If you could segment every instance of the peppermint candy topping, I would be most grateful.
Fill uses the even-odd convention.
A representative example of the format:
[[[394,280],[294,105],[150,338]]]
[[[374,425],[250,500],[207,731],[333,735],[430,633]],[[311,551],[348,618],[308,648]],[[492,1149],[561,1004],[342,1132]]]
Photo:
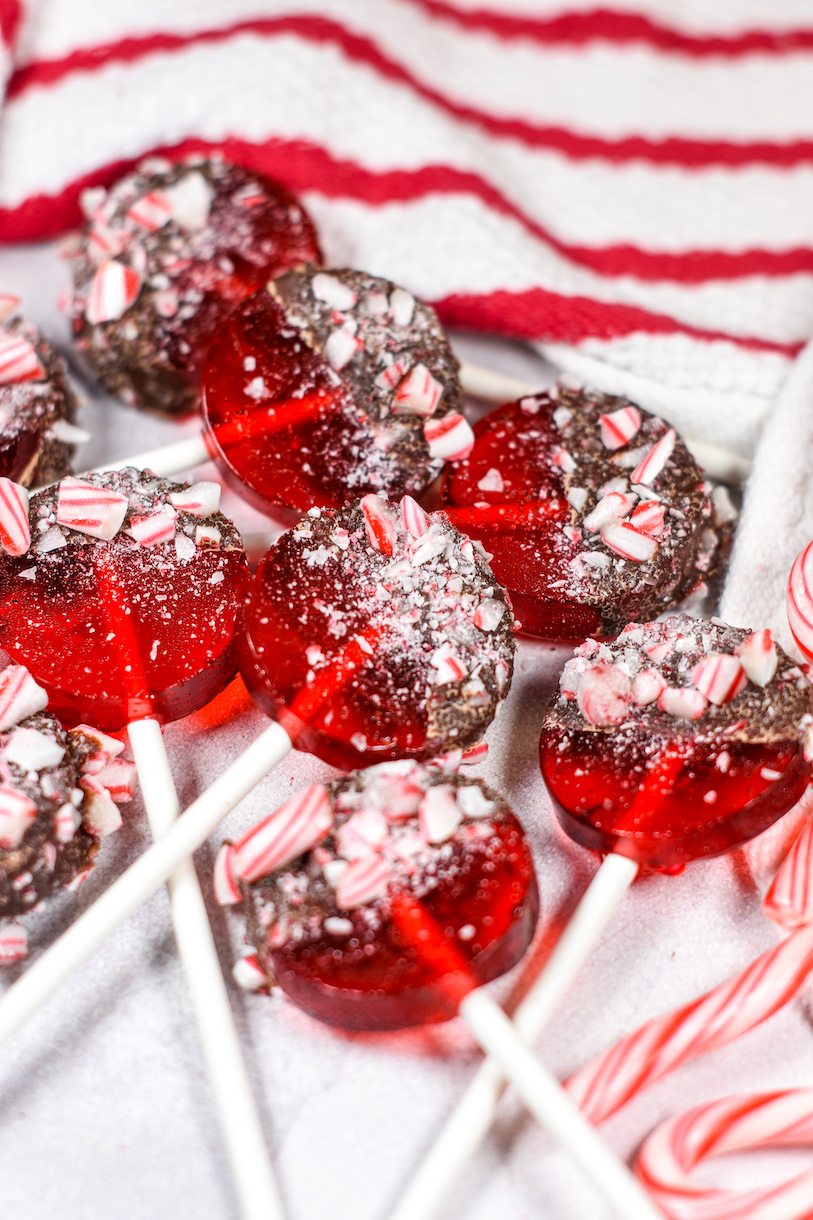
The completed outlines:
[[[611,492],[601,498],[593,510],[583,520],[584,527],[593,533],[600,530],[606,525],[620,520],[628,515],[632,507],[633,499],[619,492]]]
[[[179,492],[171,493],[169,497],[170,502],[175,508],[203,518],[210,516],[218,512],[220,504],[221,485],[213,481],[201,481]]]
[[[411,496],[405,494],[400,503],[400,507],[402,524],[409,534],[416,538],[424,536],[428,531],[431,523],[428,515]]]
[[[186,232],[194,233],[203,230],[208,223],[214,192],[212,186],[198,170],[187,174],[171,187],[165,188],[164,194],[169,203],[173,220]]]
[[[603,727],[621,723],[627,718],[628,706],[631,698],[630,679],[621,669],[603,662],[599,662],[585,670],[579,679],[576,694],[577,704],[583,717],[591,723]]]
[[[140,274],[134,269],[116,261],[107,260],[100,263],[92,280],[87,304],[85,310],[85,318],[92,325],[119,319],[138,297],[142,283]]]
[[[156,232],[169,222],[172,217],[172,206],[171,201],[164,192],[157,189],[147,193],[134,203],[128,210],[126,214],[128,219],[133,223],[151,232]]]
[[[131,236],[125,229],[113,229],[99,220],[90,229],[87,240],[87,252],[91,261],[96,264],[108,260],[114,259],[126,249],[130,241]]]
[[[27,489],[5,477],[0,477],[0,545],[7,554],[18,557],[26,553],[30,547],[31,539],[28,513],[29,501],[29,493]]]
[[[17,923],[9,923],[0,928],[0,965],[8,965],[23,959],[27,954],[27,933],[25,928]]]
[[[475,626],[481,630],[488,632],[495,630],[502,619],[505,608],[504,604],[496,599],[486,598],[481,601],[473,616],[472,621]]]
[[[813,921],[813,819],[809,818],[780,866],[763,900],[763,910],[768,917],[784,928],[791,929],[802,927]]]
[[[71,840],[82,821],[80,813],[71,802],[66,802],[57,811],[54,818],[55,836],[59,842],[65,843]]]
[[[650,500],[639,503],[633,511],[630,520],[630,524],[640,531],[655,537],[660,536],[663,532],[665,525],[665,514],[663,506],[656,500]]]
[[[26,771],[38,771],[58,765],[64,756],[66,750],[55,739],[33,728],[15,728],[11,734],[3,752],[5,759]]]
[[[631,686],[631,699],[637,706],[646,706],[656,701],[667,686],[666,681],[658,670],[653,667],[648,667],[638,672],[633,679]]]
[[[121,527],[128,508],[128,497],[69,475],[60,481],[58,496],[56,518],[58,524],[103,540],[111,540]]]
[[[232,905],[241,902],[242,898],[234,871],[235,853],[234,847],[230,844],[223,844],[220,849],[216,858],[213,873],[213,889],[216,902],[221,906]]]
[[[691,679],[696,688],[711,702],[717,706],[721,706],[736,697],[747,685],[748,679],[744,669],[737,657],[729,654],[710,653],[699,661],[692,671]]]
[[[351,309],[356,301],[356,294],[351,288],[340,280],[327,274],[321,272],[314,276],[311,282],[311,290],[314,297],[326,303],[333,309],[343,311]]]
[[[232,877],[252,883],[283,866],[317,844],[333,826],[332,808],[324,785],[312,784],[301,792],[297,793],[239,840],[234,846],[232,861]]]
[[[419,363],[411,370],[398,387],[391,404],[391,410],[396,414],[413,414],[428,417],[434,414],[443,393],[443,385],[435,379],[425,365]]]
[[[419,821],[422,835],[428,844],[435,844],[443,842],[452,837],[463,819],[463,812],[457,802],[453,789],[445,785],[437,785],[428,789],[419,806]]]
[[[124,751],[123,743],[92,726],[81,724],[76,726],[74,731],[89,739],[93,745],[93,752],[86,760],[82,767],[82,774],[97,774],[104,770],[112,760]]]
[[[633,472],[630,478],[631,485],[640,484],[649,486],[662,471],[674,448],[676,437],[675,429],[669,429],[650,450]]]
[[[342,874],[337,887],[335,899],[337,907],[342,910],[349,910],[366,904],[385,894],[390,877],[390,867],[386,860],[376,855],[368,855],[351,862]]]
[[[116,831],[122,824],[122,819],[116,804],[101,781],[100,776],[86,775],[81,776],[80,784],[85,796],[83,811],[83,824],[88,833],[99,838],[104,837]]]
[[[641,413],[632,405],[618,409],[613,413],[599,415],[601,441],[608,450],[615,450],[624,446],[638,431],[641,425]]]
[[[22,840],[27,829],[37,818],[37,807],[33,800],[18,790],[5,785],[0,785],[0,848],[16,848]]]
[[[327,359],[334,370],[341,371],[350,361],[356,353],[363,345],[347,328],[341,327],[331,332],[325,343],[324,352]]]
[[[601,528],[601,540],[615,554],[634,562],[646,562],[654,556],[658,549],[658,544],[655,539],[637,529],[630,523],[623,521],[612,521]]]
[[[448,461],[460,461],[468,457],[474,445],[474,434],[466,419],[459,413],[455,412],[447,415],[438,420],[427,420],[424,425],[424,435],[429,448],[430,458]]]
[[[771,681],[777,669],[778,659],[776,647],[770,629],[766,628],[749,635],[735,650],[750,681],[762,688]]]
[[[813,660],[813,541],[797,557],[791,569],[786,596],[786,609],[791,631],[800,649],[808,660]]]
[[[693,687],[675,688],[667,686],[660,694],[657,701],[662,711],[677,718],[695,720],[702,716],[708,705],[708,699],[702,692]]]
[[[25,667],[20,665],[11,665],[0,673],[0,732],[4,732],[24,719],[46,708],[48,701],[48,695],[45,689],[39,686]]]
[[[232,974],[235,981],[242,989],[249,991],[255,991],[263,987],[267,987],[270,981],[262,968],[258,956],[252,953],[244,956],[237,961],[232,970]]]
[[[380,389],[385,391],[390,390],[394,390],[400,383],[404,377],[407,371],[407,364],[403,361],[396,361],[378,374],[374,380],[374,384]]]
[[[455,651],[451,643],[445,642],[430,656],[430,663],[437,671],[434,681],[435,686],[445,685],[459,681],[467,675],[468,671],[463,661]]]
[[[134,797],[138,781],[137,770],[134,763],[123,760],[117,760],[110,763],[97,773],[96,777],[98,781],[106,790],[112,801],[116,804],[129,803]]]
[[[397,534],[396,526],[386,505],[375,493],[370,493],[361,498],[360,505],[365,521],[366,531],[369,544],[372,548],[386,555],[392,555]]]
[[[0,384],[9,384],[32,380],[44,380],[46,374],[33,346],[29,341],[20,336],[0,333]]]
[[[173,540],[176,532],[176,513],[168,506],[164,506],[158,511],[148,515],[131,518],[130,531],[137,542],[144,546],[152,546]]]

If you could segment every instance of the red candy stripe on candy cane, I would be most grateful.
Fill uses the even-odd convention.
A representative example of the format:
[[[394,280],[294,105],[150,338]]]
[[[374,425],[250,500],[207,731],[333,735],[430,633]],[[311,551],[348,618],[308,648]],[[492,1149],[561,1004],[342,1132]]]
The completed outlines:
[[[619,1040],[614,1046],[572,1075],[566,1083],[567,1090],[585,1115],[594,1125],[602,1122],[643,1089],[693,1057],[727,1044],[765,1020],[795,996],[813,968],[813,924],[795,931],[787,940],[760,955],[749,967],[693,1002],[647,1023],[637,1031]]]
[[[241,902],[242,896],[234,873],[235,849],[231,844],[226,843],[221,846],[215,861],[213,880],[213,886],[215,898],[218,904],[222,906],[231,905]]]
[[[117,319],[134,303],[139,294],[141,286],[141,277],[137,271],[118,262],[107,260],[99,264],[90,287],[89,297],[85,312],[85,316],[88,322],[93,325]]]
[[[632,485],[640,484],[649,485],[662,471],[674,448],[676,437],[675,429],[669,429],[651,449],[631,475],[630,481]]]
[[[115,258],[127,248],[131,235],[127,231],[122,229],[114,230],[102,223],[95,223],[89,233],[87,245],[88,254],[92,262],[98,263]]]
[[[628,406],[609,414],[602,414],[599,418],[601,441],[608,450],[615,450],[620,448],[628,442],[639,430],[641,423],[640,413],[634,406]]]
[[[424,435],[428,445],[431,459],[437,458],[447,461],[463,461],[470,453],[474,445],[474,433],[465,418],[460,413],[451,413],[438,420],[427,420],[424,426]]]
[[[443,392],[443,387],[423,364],[418,364],[411,370],[398,387],[391,404],[392,411],[397,414],[414,414],[428,417],[434,414]]]
[[[763,900],[763,909],[768,917],[778,924],[789,929],[801,927],[813,921],[813,819],[809,819],[782,863]]]
[[[121,527],[128,508],[128,497],[70,476],[62,480],[59,486],[56,520],[61,525],[104,540],[112,539]]]
[[[737,658],[728,654],[712,654],[701,659],[693,669],[691,679],[694,685],[711,703],[720,706],[730,701],[746,687],[748,681],[745,671]]]
[[[791,631],[800,649],[809,660],[813,660],[813,541],[797,557],[792,567],[788,583],[786,598],[786,609]]]
[[[612,521],[601,527],[601,540],[608,548],[620,556],[634,562],[646,562],[657,552],[659,545],[650,535],[642,532],[626,521]]]
[[[25,666],[13,665],[8,667],[0,673],[0,732],[4,732],[27,717],[46,708],[48,701],[47,692],[37,684]]]
[[[396,536],[396,529],[395,524],[385,504],[375,493],[371,493],[361,498],[360,505],[365,521],[367,535],[370,546],[386,555],[392,555]]]
[[[151,546],[173,540],[176,532],[175,522],[176,514],[165,507],[157,512],[144,516],[131,518],[131,531],[135,540],[144,546]]]
[[[774,676],[778,662],[778,655],[770,629],[766,628],[749,635],[734,651],[738,655],[749,680],[760,687],[764,687]]]
[[[333,813],[326,789],[322,784],[313,784],[293,796],[262,822],[252,829],[235,844],[232,864],[233,876],[237,879],[253,882],[291,861],[320,841],[333,826]]]
[[[43,380],[46,374],[31,343],[17,335],[0,334],[0,384],[9,384],[31,380]]]
[[[665,514],[663,506],[657,500],[641,501],[634,510],[630,518],[630,522],[636,529],[653,536],[658,536],[663,532],[665,523]]]
[[[31,541],[28,513],[29,493],[27,489],[7,478],[0,476],[0,545],[7,554],[18,557],[26,553],[29,548]]]
[[[672,1220],[809,1220],[813,1195],[813,1169],[784,1182],[738,1191],[725,1191],[693,1185],[688,1179],[689,1171],[708,1158],[745,1150],[813,1145],[813,1090],[801,1089],[765,1094],[737,1095],[697,1106],[659,1126],[644,1142],[636,1162],[636,1173],[666,1217]]]
[[[18,790],[2,785],[0,789],[0,846],[4,848],[14,848],[19,845],[26,831],[37,817],[37,805],[28,797]]]
[[[340,878],[336,892],[336,906],[342,910],[349,910],[367,903],[383,895],[386,891],[390,876],[390,867],[386,860],[376,855],[367,855],[351,862]]]
[[[12,923],[4,926],[0,931],[0,966],[11,964],[24,958],[27,954],[27,932],[21,924]]]

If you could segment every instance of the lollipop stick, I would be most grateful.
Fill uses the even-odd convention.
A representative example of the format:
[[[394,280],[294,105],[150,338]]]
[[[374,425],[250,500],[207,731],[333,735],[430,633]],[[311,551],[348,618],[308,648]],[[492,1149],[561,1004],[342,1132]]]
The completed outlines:
[[[190,990],[210,1081],[220,1113],[221,1126],[243,1215],[248,1220],[274,1220],[284,1215],[241,1050],[198,878],[192,860],[188,857],[177,866],[168,881],[175,936]],[[153,719],[131,722],[128,729],[146,810],[154,838],[159,839],[167,832],[181,812],[159,724]]]
[[[656,1208],[632,1173],[610,1150],[591,1125],[567,1098],[561,1086],[521,1039],[516,1028],[502,1009],[483,991],[478,989],[470,993],[461,1003],[459,1012],[481,1045],[496,1058],[530,1111],[571,1154],[597,1187],[622,1220],[663,1220],[662,1213]]]
[[[531,1043],[539,1036],[637,874],[639,865],[625,857],[611,853],[605,858],[539,975],[514,1014],[514,1024],[520,1038]],[[392,1213],[391,1220],[425,1220],[437,1213],[450,1188],[487,1133],[506,1083],[500,1063],[490,1054],[463,1095]]]
[[[6,1039],[55,992],[61,983],[96,952],[110,935],[165,882],[174,869],[200,846],[222,820],[291,749],[291,740],[279,724],[273,723],[173,824],[164,837],[151,847],[31,965],[0,1001],[0,1044]]]
[[[102,473],[119,470],[128,467],[135,467],[139,469],[148,469],[158,477],[165,477],[201,464],[212,459],[201,434],[193,436],[119,461],[107,462],[87,473]]]

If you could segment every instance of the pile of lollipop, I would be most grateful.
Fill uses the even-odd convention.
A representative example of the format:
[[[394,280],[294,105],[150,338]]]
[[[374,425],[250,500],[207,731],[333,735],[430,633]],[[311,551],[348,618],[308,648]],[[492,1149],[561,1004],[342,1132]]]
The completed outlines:
[[[0,685],[0,960],[14,962],[25,954],[22,915],[57,889],[77,887],[134,788],[134,766],[119,759],[127,728],[154,834],[161,840],[25,972],[0,1003],[0,1036],[5,1036],[174,868],[173,915],[181,953],[201,936],[202,903],[183,861],[226,813],[293,745],[339,768],[344,777],[305,788],[217,855],[213,884],[217,901],[245,912],[248,950],[234,970],[239,983],[262,994],[275,987],[316,1019],[354,1030],[391,1029],[463,1016],[492,1055],[398,1207],[399,1220],[429,1215],[488,1125],[508,1071],[528,1104],[574,1150],[609,1113],[676,1064],[751,1027],[796,993],[813,961],[813,833],[800,836],[765,901],[768,914],[796,932],[732,983],[629,1037],[559,1090],[528,1050],[639,868],[676,872],[693,860],[731,851],[768,828],[801,799],[812,773],[810,681],[764,629],[745,630],[681,613],[657,619],[703,589],[725,553],[735,516],[724,489],[711,487],[675,429],[640,406],[566,382],[493,409],[472,429],[462,413],[458,366],[434,311],[400,286],[360,271],[324,269],[314,227],[297,200],[265,177],[211,156],[171,164],[153,156],[111,188],[85,192],[86,226],[73,251],[72,326],[84,368],[133,406],[172,414],[202,411],[200,450],[73,476],[76,403],[60,360],[9,298],[0,298],[0,646],[10,659]],[[521,961],[535,932],[539,893],[522,824],[499,794],[459,769],[484,755],[484,735],[510,692],[517,632],[575,644],[541,727],[540,764],[559,824],[573,840],[604,856],[589,914],[580,909],[511,1023],[479,988]],[[718,1102],[656,1132],[639,1156],[639,1184],[595,1140],[581,1158],[622,1216],[692,1215],[718,1215],[685,1175],[704,1155],[798,1136],[801,1114],[813,1130],[809,1095],[776,1102]],[[210,703],[238,673],[273,726],[179,822],[159,728]],[[220,511],[220,483],[179,484],[167,477],[210,457],[237,493],[288,526],[252,573],[236,528]],[[793,570],[789,616],[800,649],[813,658],[813,557],[806,551]],[[220,1021],[206,1052],[216,1062],[225,1038],[240,1059],[221,980],[197,983],[189,950],[190,987],[220,988]],[[252,1187],[241,1189],[244,1214],[277,1214],[270,1170],[260,1193],[255,1140]],[[220,1101],[225,1115],[251,1110],[247,1092]]]

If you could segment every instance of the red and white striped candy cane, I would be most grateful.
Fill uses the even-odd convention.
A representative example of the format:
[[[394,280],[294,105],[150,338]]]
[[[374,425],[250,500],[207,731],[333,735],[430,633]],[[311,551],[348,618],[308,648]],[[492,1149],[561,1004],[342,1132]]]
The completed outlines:
[[[637,1158],[636,1172],[668,1220],[808,1220],[813,1212],[813,1169],[785,1181],[738,1192],[694,1186],[687,1175],[699,1163],[711,1157],[744,1150],[813,1145],[813,1090],[802,1089],[765,1094],[737,1095],[700,1105],[662,1124],[646,1139]]]
[[[567,1090],[588,1119],[596,1125],[611,1115],[633,1096],[691,1058],[728,1043],[768,1018],[795,995],[813,969],[813,925],[806,925],[756,959],[751,965],[695,1001],[645,1024],[639,1030],[620,1039],[614,1046],[573,1074],[566,1083]]]
[[[763,900],[763,910],[770,919],[788,929],[798,928],[813,921],[813,819],[809,819],[780,866]]]

